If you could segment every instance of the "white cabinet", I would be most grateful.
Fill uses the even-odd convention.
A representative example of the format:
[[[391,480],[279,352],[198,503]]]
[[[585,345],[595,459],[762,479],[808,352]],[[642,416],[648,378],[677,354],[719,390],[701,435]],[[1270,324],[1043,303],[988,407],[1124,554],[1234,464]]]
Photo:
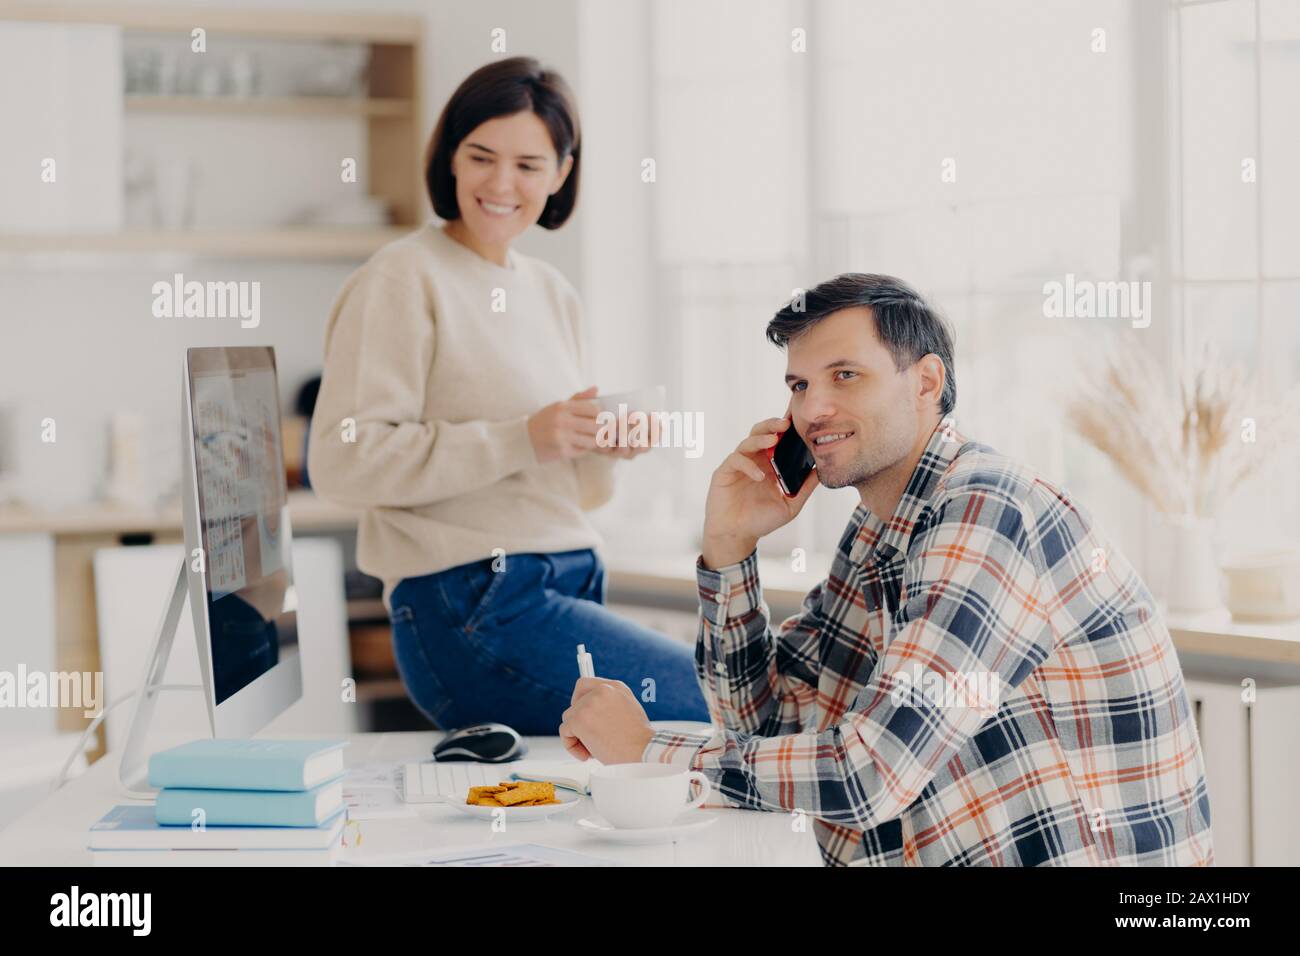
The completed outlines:
[[[49,674],[57,668],[55,601],[54,540],[50,534],[0,534],[0,672],[15,676],[20,672]],[[58,711],[51,707],[36,708],[0,706],[0,737],[34,737],[56,733]],[[21,694],[26,688],[15,688]]]
[[[1216,866],[1300,866],[1300,827],[1294,810],[1300,801],[1300,766],[1297,762],[1297,730],[1300,726],[1300,686],[1258,686],[1252,703],[1243,700],[1243,686],[1232,681],[1201,679],[1188,675],[1185,680],[1197,720],[1206,767]]]
[[[122,165],[123,131],[121,30],[112,26],[0,22],[0,122],[4,130],[4,149],[0,150],[0,232],[34,234],[117,232],[123,224]]]

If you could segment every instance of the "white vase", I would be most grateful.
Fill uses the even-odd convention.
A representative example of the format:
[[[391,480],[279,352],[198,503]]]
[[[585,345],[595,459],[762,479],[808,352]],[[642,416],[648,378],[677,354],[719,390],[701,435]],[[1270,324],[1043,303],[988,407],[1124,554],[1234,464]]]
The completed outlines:
[[[1221,574],[1213,542],[1213,519],[1189,515],[1164,517],[1165,551],[1160,557],[1165,567],[1166,602],[1171,613],[1200,613],[1223,609]]]

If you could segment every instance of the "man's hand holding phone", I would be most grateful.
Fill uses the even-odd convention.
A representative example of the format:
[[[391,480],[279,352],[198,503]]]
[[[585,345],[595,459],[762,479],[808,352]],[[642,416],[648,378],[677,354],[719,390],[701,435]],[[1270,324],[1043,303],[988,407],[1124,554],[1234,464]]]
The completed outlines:
[[[784,418],[773,418],[756,423],[751,432],[719,466],[712,476],[707,498],[703,538],[703,561],[707,567],[715,569],[743,560],[755,549],[760,538],[783,526],[797,516],[818,483],[816,471],[810,471],[793,497],[787,497],[780,488],[770,462],[768,452],[779,441],[781,433],[793,426],[788,415]]]

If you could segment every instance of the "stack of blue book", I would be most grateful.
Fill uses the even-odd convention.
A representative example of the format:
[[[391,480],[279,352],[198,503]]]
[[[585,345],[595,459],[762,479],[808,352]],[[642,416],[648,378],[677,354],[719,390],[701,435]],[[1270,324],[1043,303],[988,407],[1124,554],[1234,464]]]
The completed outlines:
[[[149,784],[161,788],[155,805],[117,806],[90,829],[90,844],[96,865],[330,865],[336,858],[346,815],[342,789],[344,741],[292,740],[205,740],[195,741],[152,755],[149,765]]]

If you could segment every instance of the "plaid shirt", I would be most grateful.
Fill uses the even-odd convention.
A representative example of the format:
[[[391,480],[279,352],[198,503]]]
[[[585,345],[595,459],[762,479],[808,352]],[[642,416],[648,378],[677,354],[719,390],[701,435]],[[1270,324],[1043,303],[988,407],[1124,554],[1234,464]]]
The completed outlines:
[[[754,557],[714,571],[697,564],[701,611],[695,663],[715,729],[711,738],[656,731],[642,757],[646,761],[675,763],[703,771],[730,806],[807,814],[827,865],[1207,865],[1213,862],[1209,806],[1199,739],[1173,644],[1141,579],[1068,495],[991,449],[937,428],[888,523],[858,506],[839,544],[830,575],[806,596],[802,610],[772,634]]]

